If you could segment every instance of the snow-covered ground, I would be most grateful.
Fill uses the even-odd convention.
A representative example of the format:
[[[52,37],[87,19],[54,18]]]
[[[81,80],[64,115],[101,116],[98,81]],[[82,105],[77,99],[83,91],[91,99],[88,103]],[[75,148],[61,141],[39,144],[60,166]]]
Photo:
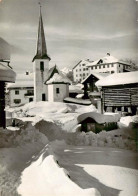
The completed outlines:
[[[138,157],[136,153],[126,150],[114,148],[91,147],[85,146],[69,146],[65,145],[64,148],[59,146],[59,148],[55,146],[54,150],[58,157],[60,165],[66,169],[67,169],[72,180],[77,184],[84,189],[87,189],[92,187],[97,189],[101,194],[101,196],[136,196],[138,192],[138,188],[137,184],[138,180],[138,172],[137,170],[138,166],[136,160]]]
[[[137,122],[138,117],[125,117],[121,118],[119,125],[121,129],[114,130],[110,132],[101,131],[103,132],[96,134],[91,132],[87,133],[81,133],[78,131],[80,127],[77,120],[81,114],[91,112],[97,112],[94,106],[81,106],[73,104],[57,103],[40,102],[36,104],[32,103],[26,104],[25,106],[11,110],[15,117],[19,119],[18,126],[22,121],[23,125],[20,129],[9,127],[9,131],[0,131],[0,196],[40,196],[62,196],[79,196],[137,196],[138,192],[137,187],[138,176],[137,165],[137,153],[126,149],[136,150],[134,141],[131,135],[132,122]],[[127,139],[131,136],[131,140]]]

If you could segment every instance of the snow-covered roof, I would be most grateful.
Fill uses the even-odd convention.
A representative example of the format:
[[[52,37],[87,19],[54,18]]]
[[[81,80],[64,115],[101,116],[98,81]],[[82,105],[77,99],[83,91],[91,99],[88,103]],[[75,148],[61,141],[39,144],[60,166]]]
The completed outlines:
[[[117,63],[117,62],[120,63],[130,65],[129,63],[121,61],[118,61],[120,60],[112,56],[108,55],[106,56],[101,58],[93,62],[88,63],[86,66],[89,67],[93,66],[99,64],[97,65],[104,64]]]
[[[88,59],[84,60],[80,60],[73,68],[73,69],[77,67],[77,66],[81,64],[81,65],[84,64],[87,66],[87,64],[94,62],[92,61],[91,61]]]
[[[83,89],[82,91],[81,86],[74,85],[70,85],[69,88],[69,93],[83,93]]]
[[[81,83],[83,84],[92,74],[94,76],[98,79],[102,79],[108,76],[109,75],[111,74],[109,73],[101,73],[95,72],[91,72],[84,80],[83,79]]]
[[[64,100],[64,102],[73,103],[83,105],[91,105],[91,101],[89,100],[79,99],[70,97],[66,97]]]
[[[82,114],[78,116],[78,119],[77,119],[79,123],[83,121],[88,118],[90,118],[94,119],[97,123],[102,124],[106,122],[108,123],[109,122],[118,122],[120,118],[119,114],[105,115],[99,113],[93,112],[88,112],[83,114]]]
[[[7,88],[11,88],[9,89],[14,88],[21,88],[32,87],[30,88],[34,87],[33,75],[34,77],[33,73],[29,73],[29,75],[27,75],[24,73],[22,74],[17,74],[16,80],[14,84],[9,84],[8,83]]]
[[[15,82],[16,73],[8,66],[1,63],[0,64],[0,81],[9,82]]]
[[[100,80],[95,83],[97,87],[98,86],[107,86],[120,85],[138,83],[138,71],[133,71],[135,72],[129,72],[119,73],[115,73],[108,76],[103,79]]]
[[[70,84],[70,83],[69,79],[65,76],[62,75],[58,73],[54,73],[54,75],[45,83],[48,84],[61,83]]]

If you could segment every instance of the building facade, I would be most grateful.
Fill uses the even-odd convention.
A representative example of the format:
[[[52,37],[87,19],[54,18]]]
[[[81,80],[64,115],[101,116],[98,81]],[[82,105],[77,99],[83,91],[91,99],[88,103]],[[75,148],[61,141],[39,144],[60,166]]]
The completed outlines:
[[[88,62],[89,63],[91,62],[88,60],[81,60],[78,64],[73,67],[73,78],[74,82],[78,83],[82,81],[84,79],[89,75],[89,70],[87,66]]]
[[[33,73],[29,73],[27,72],[24,74],[18,74],[16,79],[15,83],[11,84],[8,84],[7,88],[9,92],[8,91],[9,95],[9,105],[12,107],[20,106],[30,102],[33,101],[34,101],[34,84],[33,77],[34,77]]]
[[[125,62],[121,61],[120,61],[116,58],[112,56],[108,53],[106,54],[108,55],[91,63],[88,63],[87,66],[89,70],[89,73],[97,72],[102,73],[109,73],[111,74],[116,73],[120,73],[125,72],[134,71],[131,67],[131,65]]]

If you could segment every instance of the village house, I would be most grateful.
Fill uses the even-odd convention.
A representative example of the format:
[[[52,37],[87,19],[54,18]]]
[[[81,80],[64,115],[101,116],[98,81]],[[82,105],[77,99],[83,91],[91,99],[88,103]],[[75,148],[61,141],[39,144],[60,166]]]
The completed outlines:
[[[88,59],[86,60],[82,60],[74,66],[72,70],[73,70],[73,81],[76,82],[80,82],[84,79],[89,75],[89,71],[87,66],[86,65],[91,62],[93,62]]]
[[[0,67],[0,127],[1,127],[5,128],[6,124],[5,106],[5,91],[6,83],[9,82],[15,82],[16,73],[15,75],[15,73],[9,65],[9,61],[7,61],[1,60]],[[8,64],[5,64],[6,63]]]
[[[89,71],[89,73],[97,72],[102,73],[111,73],[109,74],[117,73],[133,71],[135,70],[132,67],[132,65],[126,62],[121,61],[118,59],[110,55],[110,53],[106,53],[108,54],[104,57],[97,60],[93,62],[88,63],[86,66],[88,67]]]
[[[108,112],[112,112],[127,113],[132,114],[134,115],[138,113],[138,71],[136,71],[132,72],[120,73],[112,74],[100,80],[95,83],[97,87],[101,90],[101,112],[103,113],[107,111]]]
[[[26,72],[25,74],[17,74],[16,80],[15,83],[11,84],[8,84],[7,87],[9,95],[9,105],[12,107],[20,106],[30,102],[34,100],[34,84],[33,77],[34,77],[33,73]]]

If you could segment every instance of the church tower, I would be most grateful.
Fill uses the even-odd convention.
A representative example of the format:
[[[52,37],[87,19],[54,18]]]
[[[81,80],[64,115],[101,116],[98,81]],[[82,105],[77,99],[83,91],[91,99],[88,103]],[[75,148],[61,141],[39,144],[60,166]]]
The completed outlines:
[[[40,10],[39,23],[38,32],[37,45],[37,49],[36,54],[33,59],[33,63],[34,79],[34,101],[43,101],[47,100],[48,95],[47,94],[47,89],[45,84],[44,83],[45,81],[48,76],[49,65],[49,61],[51,60],[47,53],[47,49],[46,44],[44,30],[42,17],[41,8],[41,4],[40,6]]]

